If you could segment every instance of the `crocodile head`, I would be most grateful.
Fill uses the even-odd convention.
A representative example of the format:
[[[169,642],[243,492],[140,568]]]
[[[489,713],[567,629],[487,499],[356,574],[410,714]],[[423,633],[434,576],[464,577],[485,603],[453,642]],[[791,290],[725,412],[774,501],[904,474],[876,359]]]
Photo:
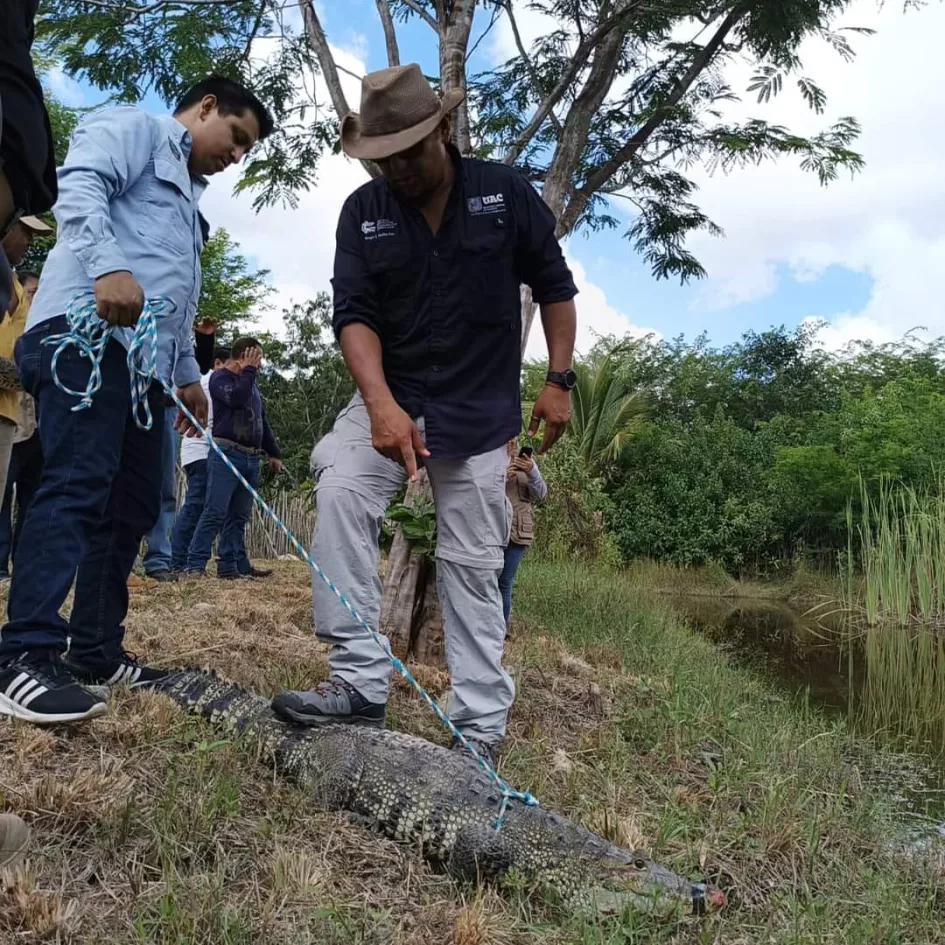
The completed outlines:
[[[696,883],[655,864],[645,854],[619,851],[620,856],[609,856],[596,861],[584,878],[581,900],[595,912],[607,914],[620,913],[628,909],[662,915],[676,913],[701,915],[722,908],[726,901],[724,893],[716,887],[703,883]]]

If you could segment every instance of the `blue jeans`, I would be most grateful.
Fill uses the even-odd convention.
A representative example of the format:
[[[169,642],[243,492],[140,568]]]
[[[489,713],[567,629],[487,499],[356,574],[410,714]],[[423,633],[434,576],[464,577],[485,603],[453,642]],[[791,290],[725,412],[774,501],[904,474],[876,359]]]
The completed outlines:
[[[517,544],[510,542],[505,550],[504,559],[504,566],[499,578],[499,586],[502,598],[504,619],[508,627],[512,601],[512,591],[516,573],[528,546]]]
[[[38,430],[27,440],[14,444],[12,451],[6,489],[0,509],[0,571],[7,572],[11,563],[15,562],[16,550],[22,531],[26,512],[39,485],[42,471],[43,457]],[[12,525],[13,509],[13,489],[16,485],[16,525]]]
[[[177,512],[176,501],[176,486],[177,460],[179,445],[179,434],[174,428],[177,411],[177,406],[165,407],[165,412],[162,459],[161,508],[157,523],[145,537],[148,548],[143,560],[144,571],[148,574],[171,569],[172,564],[172,550],[171,533]]]
[[[204,508],[208,475],[208,460],[197,460],[184,466],[184,472],[187,478],[187,488],[186,495],[173,527],[171,538],[171,569],[177,571],[182,571],[186,567],[189,547],[195,530]]]
[[[28,650],[64,651],[71,635],[70,659],[91,667],[112,665],[121,655],[128,601],[127,581],[142,539],[157,519],[160,507],[161,457],[165,413],[163,388],[155,382],[147,394],[154,421],[151,431],[140,430],[133,421],[126,352],[116,340],[108,343],[101,363],[102,385],[89,408],[73,412],[77,399],[56,388],[51,375],[52,348],[41,343],[46,336],[68,330],[64,315],[26,332],[16,343],[15,356],[24,389],[35,397],[44,461],[40,484],[26,515],[9,594],[8,621],[0,633],[0,663]],[[75,391],[86,388],[91,364],[71,346],[59,356],[57,370],[61,382]],[[74,602],[69,623],[58,615],[75,578]]]
[[[253,504],[252,496],[233,475],[216,452],[212,449],[208,458],[208,478],[204,508],[197,525],[189,548],[186,571],[203,571],[210,558],[214,541],[219,533],[217,575],[249,573],[251,566],[245,550],[245,527],[251,516]],[[259,478],[259,456],[248,454],[233,447],[221,447],[227,457],[250,484],[255,488]]]

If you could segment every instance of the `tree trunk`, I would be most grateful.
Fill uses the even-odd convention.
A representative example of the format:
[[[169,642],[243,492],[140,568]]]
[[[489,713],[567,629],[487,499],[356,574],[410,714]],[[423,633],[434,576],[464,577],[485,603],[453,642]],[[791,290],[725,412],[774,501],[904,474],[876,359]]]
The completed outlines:
[[[398,525],[395,535],[383,587],[379,626],[380,631],[388,636],[393,654],[405,662],[411,659],[429,666],[446,668],[441,605],[437,595],[435,562],[414,551]],[[416,482],[408,486],[405,503],[409,505],[420,495],[432,502],[432,490],[426,470],[421,469]]]
[[[398,526],[394,539],[386,572],[380,611],[379,630],[389,638],[392,653],[402,660],[408,659],[420,588],[423,557],[412,552],[409,542],[404,537],[402,531]]]
[[[455,89],[466,91],[466,58],[470,33],[474,17],[477,0],[454,0],[448,14],[440,22],[439,62],[441,87],[443,92]],[[467,102],[465,99],[452,113],[452,140],[462,155],[468,155],[471,151],[471,145]]]
[[[414,633],[411,645],[411,656],[418,662],[425,665],[446,669],[443,618],[442,608],[438,595],[436,583],[436,562],[424,558],[423,593],[420,599],[421,603],[414,622]]]

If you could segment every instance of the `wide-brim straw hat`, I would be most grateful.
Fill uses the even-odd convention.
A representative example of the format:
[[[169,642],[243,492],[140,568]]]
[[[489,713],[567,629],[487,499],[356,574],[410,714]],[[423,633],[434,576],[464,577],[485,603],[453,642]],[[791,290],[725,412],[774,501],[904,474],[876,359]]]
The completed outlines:
[[[461,89],[449,90],[441,97],[436,94],[416,63],[388,68],[369,73],[362,78],[360,112],[347,115],[342,123],[341,136],[343,151],[353,159],[380,160],[408,149],[434,131],[444,117],[463,101],[465,94]]]

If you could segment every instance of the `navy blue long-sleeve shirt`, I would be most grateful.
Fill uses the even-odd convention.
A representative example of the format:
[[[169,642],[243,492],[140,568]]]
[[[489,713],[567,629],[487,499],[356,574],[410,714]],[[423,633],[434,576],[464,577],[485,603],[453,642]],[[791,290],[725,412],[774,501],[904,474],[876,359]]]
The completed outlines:
[[[269,457],[280,458],[281,452],[266,418],[261,396],[256,383],[256,368],[246,365],[238,375],[225,368],[214,371],[210,378],[209,387],[213,409],[213,436],[235,442],[242,446],[263,450]]]
[[[425,417],[425,442],[434,458],[462,458],[494,449],[520,432],[522,423],[520,396],[521,283],[529,285],[538,304],[571,300],[578,292],[555,235],[555,218],[536,191],[515,168],[462,157],[453,146],[449,146],[457,176],[438,233],[434,236],[420,211],[398,199],[383,177],[358,188],[344,203],[338,226],[333,281],[335,334],[354,321],[367,325],[381,340],[384,375],[395,399],[412,417]]]

